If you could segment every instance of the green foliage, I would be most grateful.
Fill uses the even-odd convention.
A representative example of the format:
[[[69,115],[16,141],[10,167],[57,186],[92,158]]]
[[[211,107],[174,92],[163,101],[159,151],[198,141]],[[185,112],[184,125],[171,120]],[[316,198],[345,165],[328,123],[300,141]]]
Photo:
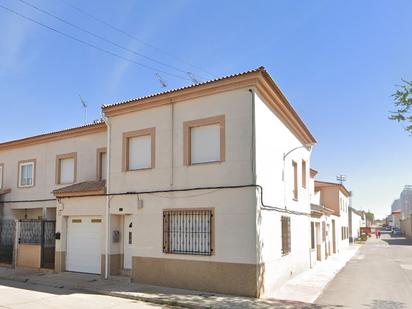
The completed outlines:
[[[369,211],[365,213],[366,218],[369,222],[373,223],[374,221],[374,214],[371,212]]]
[[[393,120],[402,123],[406,124],[404,128],[408,133],[412,134],[412,81],[402,80],[403,84],[399,86],[395,93],[392,95],[395,101],[395,106],[397,110],[392,112],[388,119]]]

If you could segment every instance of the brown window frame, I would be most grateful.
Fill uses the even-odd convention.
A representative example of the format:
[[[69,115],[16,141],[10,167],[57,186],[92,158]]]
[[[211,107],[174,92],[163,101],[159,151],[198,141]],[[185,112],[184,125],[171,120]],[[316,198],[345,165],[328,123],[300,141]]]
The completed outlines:
[[[310,224],[311,222],[311,249],[314,250],[316,246],[315,243],[316,243],[315,236],[315,222],[311,221]]]
[[[226,153],[225,149],[226,145],[225,138],[225,114],[216,116],[205,118],[188,121],[184,121],[183,125],[184,135],[183,133],[184,156],[183,160],[185,166],[197,165],[202,164],[210,164],[224,162],[225,160],[225,153]],[[191,152],[191,129],[193,128],[211,125],[220,124],[220,159],[219,161],[192,163]]]
[[[302,165],[301,169],[302,168],[301,172],[302,180],[302,187],[305,188],[306,188],[307,180],[307,165],[305,160],[302,160]]]
[[[0,175],[0,189],[1,191],[4,187],[4,163],[0,163],[0,170],[1,168]]]
[[[293,173],[293,198],[296,202],[297,201],[299,196],[298,191],[299,190],[298,185],[298,165],[296,161],[292,161]]]
[[[102,167],[102,155],[105,154],[107,155],[107,148],[105,147],[101,147],[103,148],[98,148],[96,151],[96,179],[98,180],[102,180],[102,172],[103,174]],[[108,160],[108,158],[105,159]],[[107,162],[106,163],[107,165]]]
[[[156,130],[155,126],[150,128],[140,129],[139,130],[131,131],[123,133],[123,143],[122,148],[123,152],[122,159],[122,168],[123,172],[132,171],[138,171],[151,169],[155,169],[156,149]],[[134,169],[129,169],[129,139],[137,137],[142,137],[145,136],[151,136],[151,162],[150,167]]]
[[[291,225],[290,221],[290,217],[286,216],[281,216],[281,250],[282,256],[288,255],[291,251],[291,230],[290,225]]]
[[[22,160],[18,161],[17,166],[17,187],[22,189],[31,188],[35,187],[36,183],[36,170],[37,160],[35,159],[29,159],[25,160]],[[32,185],[28,186],[21,186],[21,180],[20,182],[21,172],[21,167],[20,169],[21,164],[25,164],[26,163],[33,163],[33,178]]]
[[[182,254],[187,255],[210,256],[215,255],[215,231],[214,208],[187,208],[183,209],[163,209],[163,253],[168,254]],[[195,241],[193,246],[194,250],[187,249],[191,245],[187,243],[191,239],[188,237],[199,235],[199,232],[189,232],[195,223],[194,218],[198,223],[200,219],[199,227],[204,227],[206,226],[202,220],[208,220],[209,228],[207,231],[202,231],[203,235],[206,239],[204,243],[197,242]],[[171,229],[170,225],[172,216],[179,216],[179,226],[177,231]],[[178,241],[172,245],[173,239],[172,241],[171,236],[177,237],[179,239],[185,239],[185,242]],[[189,218],[189,223],[182,221]]]
[[[76,183],[77,179],[77,152],[71,152],[73,153],[69,153],[56,155],[56,159],[55,164],[56,164],[55,171],[55,184],[58,185],[63,185]],[[61,163],[60,165],[61,160],[67,159],[71,159],[72,157],[74,160],[74,173],[73,182],[63,183],[61,181]]]

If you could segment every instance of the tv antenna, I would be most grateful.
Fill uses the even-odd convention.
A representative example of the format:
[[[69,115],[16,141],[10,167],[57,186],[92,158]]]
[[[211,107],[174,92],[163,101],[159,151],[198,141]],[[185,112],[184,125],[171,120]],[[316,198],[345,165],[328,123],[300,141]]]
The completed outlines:
[[[165,80],[161,77],[159,73],[156,73],[155,75],[163,88],[166,88],[167,86],[167,84]]]
[[[346,175],[339,174],[341,175],[336,176],[336,180],[342,185],[347,179]]]
[[[187,72],[187,74],[194,84],[197,84],[201,82],[195,77],[195,75],[191,72]]]
[[[79,93],[79,95],[80,101],[84,109],[84,123],[87,124],[87,106],[86,102],[83,99]]]

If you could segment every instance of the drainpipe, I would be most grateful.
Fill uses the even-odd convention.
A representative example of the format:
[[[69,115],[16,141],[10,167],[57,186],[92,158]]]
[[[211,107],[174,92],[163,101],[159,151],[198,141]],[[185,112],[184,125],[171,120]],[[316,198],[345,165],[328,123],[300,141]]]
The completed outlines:
[[[110,196],[108,195],[106,196],[105,219],[105,227],[106,231],[105,236],[105,265],[104,278],[107,279],[109,278],[109,263],[110,241]],[[110,122],[109,118],[105,116],[104,121],[107,127],[107,151],[106,174],[106,192],[110,194],[110,176],[111,154],[111,129]]]

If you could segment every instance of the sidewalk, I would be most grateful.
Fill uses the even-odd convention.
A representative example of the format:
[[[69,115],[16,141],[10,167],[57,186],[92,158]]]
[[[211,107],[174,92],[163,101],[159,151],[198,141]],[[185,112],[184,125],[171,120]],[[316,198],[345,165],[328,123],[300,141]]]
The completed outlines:
[[[198,309],[223,308],[221,309],[237,308],[241,309],[246,308],[266,309],[271,308],[291,309],[300,308],[317,309],[325,307],[319,305],[305,304],[300,302],[260,299],[208,293],[204,293],[196,291],[161,287],[134,283],[130,283],[130,279],[126,277],[114,276],[107,280],[102,279],[100,275],[93,275],[67,272],[63,273],[41,272],[32,270],[20,269],[15,270],[8,268],[0,268],[0,279],[23,282],[28,284],[59,288],[72,291],[73,293],[86,292],[138,300],[158,304],[170,306],[177,306],[187,308]]]
[[[246,308],[265,309],[273,308],[290,309],[302,308],[311,309],[324,309],[333,307],[313,304],[327,284],[357,251],[360,246],[354,245],[342,251],[338,256],[332,256],[326,261],[317,264],[314,268],[299,275],[283,286],[274,297],[277,299],[259,299],[186,290],[132,283],[128,277],[113,276],[108,280],[104,280],[100,275],[95,275],[65,272],[61,273],[55,273],[48,271],[40,271],[25,269],[13,269],[0,267],[0,279],[17,281],[29,284],[59,288],[72,291],[74,293],[87,292],[138,300],[163,305],[197,309],[220,308],[224,309],[235,308],[242,309]]]
[[[318,262],[313,268],[298,275],[289,281],[275,293],[274,298],[288,300],[292,300],[309,303],[314,303],[328,284],[336,275],[357,252],[361,245],[351,244],[348,248],[342,249],[340,253],[330,256],[326,261]]]

